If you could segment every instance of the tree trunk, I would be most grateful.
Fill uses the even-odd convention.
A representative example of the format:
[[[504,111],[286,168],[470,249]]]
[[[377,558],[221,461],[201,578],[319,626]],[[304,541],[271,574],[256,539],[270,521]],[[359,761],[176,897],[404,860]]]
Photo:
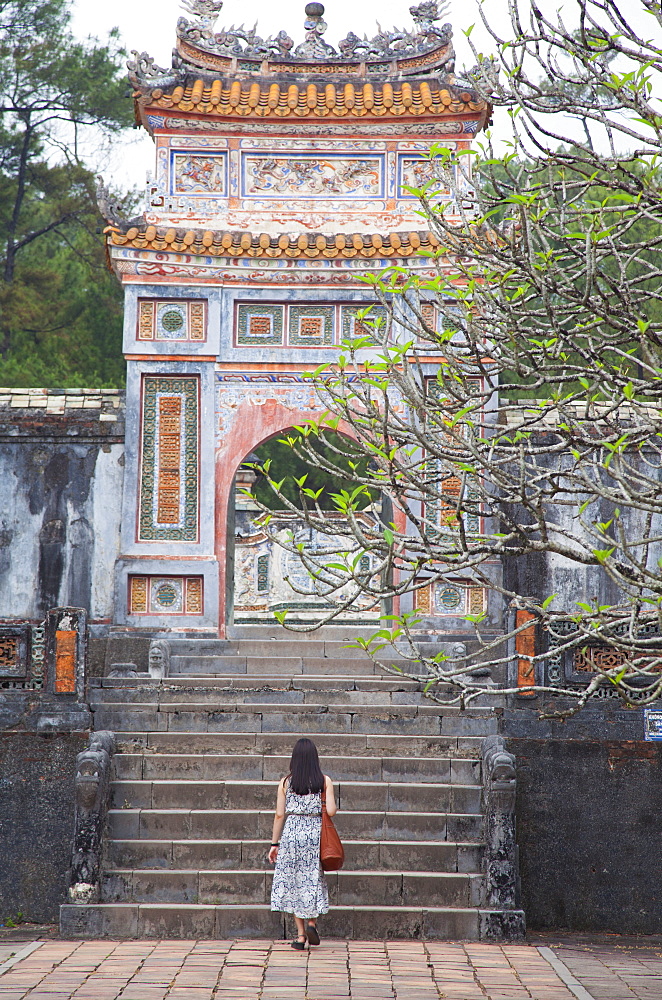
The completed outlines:
[[[29,156],[29,151],[33,129],[30,123],[30,111],[21,116],[25,123],[25,130],[21,150],[17,180],[17,186],[12,215],[7,230],[7,239],[4,272],[4,281],[8,284],[13,283],[17,246],[16,235],[23,201],[25,195],[27,168]]]

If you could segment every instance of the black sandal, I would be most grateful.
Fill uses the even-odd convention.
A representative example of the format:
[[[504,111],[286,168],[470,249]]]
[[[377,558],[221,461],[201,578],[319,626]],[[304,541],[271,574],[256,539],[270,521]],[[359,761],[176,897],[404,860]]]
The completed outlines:
[[[291,942],[291,947],[296,950],[304,950],[306,946],[306,941],[302,942],[297,939]]]
[[[306,935],[309,945],[320,945],[320,937],[315,925],[307,924],[305,931]]]

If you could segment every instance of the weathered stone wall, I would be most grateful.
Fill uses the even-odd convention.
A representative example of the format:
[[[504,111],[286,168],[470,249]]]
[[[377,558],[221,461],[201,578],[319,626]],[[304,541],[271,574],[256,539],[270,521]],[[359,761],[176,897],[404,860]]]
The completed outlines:
[[[0,480],[3,500],[0,510],[0,619],[42,619],[48,608],[67,605],[86,608],[91,623],[110,620],[113,608],[113,567],[119,551],[119,531],[123,481],[124,451],[124,412],[122,395],[116,390],[100,391],[70,390],[63,392],[33,390],[21,392],[0,394]]]
[[[566,928],[577,931],[610,931],[634,934],[662,933],[662,889],[658,875],[662,866],[662,745],[642,741],[642,711],[597,705],[566,722],[539,721],[534,711],[523,709],[507,712],[501,723],[508,749],[516,755],[518,768],[517,827],[523,904],[529,929]]]
[[[76,755],[85,748],[87,740],[83,733],[63,733],[47,736],[26,732],[5,732],[0,734],[0,923],[21,913],[26,921],[49,922],[58,920],[59,906],[66,898],[68,871],[71,861],[74,814],[74,780]]]

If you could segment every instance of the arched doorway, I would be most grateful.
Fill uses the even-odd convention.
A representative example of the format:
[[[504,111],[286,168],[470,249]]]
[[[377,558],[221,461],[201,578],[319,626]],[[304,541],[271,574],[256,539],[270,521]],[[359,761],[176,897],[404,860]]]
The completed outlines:
[[[217,447],[215,459],[215,552],[219,575],[219,637],[227,635],[227,623],[232,615],[232,595],[234,587],[235,497],[235,479],[237,471],[247,456],[265,442],[293,426],[300,426],[323,416],[325,410],[314,387],[305,381],[296,372],[277,376],[279,381],[246,383],[220,379],[217,385]],[[384,509],[384,519],[400,521],[402,513],[397,509],[392,512]],[[337,429],[348,437],[352,436],[349,428],[341,422]]]
[[[341,489],[354,489],[350,461],[360,470],[368,461],[358,450],[349,436],[333,432],[327,434],[327,444],[315,439],[311,445],[320,463],[310,462],[296,454],[284,439],[297,436],[295,429],[286,429],[263,442],[240,465],[235,478],[235,510],[227,516],[234,537],[228,539],[228,565],[233,564],[233,587],[228,586],[227,622],[239,626],[274,624],[276,612],[287,612],[289,622],[308,625],[323,621],[342,598],[349,595],[349,587],[337,592],[337,582],[331,574],[322,572],[318,579],[313,579],[292,547],[301,545],[318,566],[337,559],[338,546],[343,547],[342,533],[347,521],[336,509],[331,495]],[[360,595],[349,610],[334,618],[334,625],[377,626],[382,608],[366,595]],[[302,501],[295,481],[306,475],[306,486],[318,494],[318,501],[333,530],[318,530],[297,513]],[[371,498],[366,497],[359,517],[368,529],[382,518],[382,498],[375,493]],[[269,460],[270,477],[283,484],[280,497],[254,469]],[[367,574],[374,563],[369,553],[360,558],[359,571]],[[270,508],[268,530],[264,525],[264,507]],[[323,467],[324,463],[336,470],[333,474]]]

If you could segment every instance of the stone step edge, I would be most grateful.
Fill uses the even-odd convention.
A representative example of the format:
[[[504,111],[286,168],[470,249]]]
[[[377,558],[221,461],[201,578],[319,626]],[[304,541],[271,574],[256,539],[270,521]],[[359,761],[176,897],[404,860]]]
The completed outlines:
[[[153,743],[182,743],[196,737],[203,741],[245,743],[241,750],[218,751],[211,749],[193,750],[189,754],[200,755],[222,752],[228,755],[250,753],[256,750],[258,740],[272,740],[276,737],[287,737],[293,744],[295,734],[290,733],[222,732],[202,732],[196,733],[172,731],[122,730],[116,729],[117,752],[140,753],[168,753],[161,747],[156,751]],[[485,736],[465,736],[449,734],[430,735],[412,734],[382,734],[344,733],[306,733],[308,737],[320,745],[320,755],[325,756],[344,756],[335,749],[326,751],[324,744],[331,740],[340,740],[352,750],[354,756],[368,757],[367,751],[381,748],[368,745],[368,740],[397,740],[400,752],[417,741],[433,742],[435,747],[441,744],[446,755],[450,755],[452,759],[474,760]],[[446,759],[434,752],[426,754],[419,751],[415,756],[427,759]],[[283,756],[280,750],[273,754],[266,752],[266,756]],[[253,748],[247,745],[253,741]],[[367,753],[360,753],[363,748]]]
[[[129,751],[119,751],[123,757],[131,756],[150,759],[161,758],[166,760],[196,757],[200,756],[225,758],[230,757],[238,757],[242,759],[261,760],[278,760],[289,761],[290,756],[285,754],[270,754],[262,752],[224,752],[216,751],[179,753],[175,752],[169,753],[141,751],[133,753]],[[427,757],[414,755],[402,757],[379,755],[362,755],[361,760],[372,761],[426,761],[433,760],[442,763],[448,763],[455,762],[458,758],[448,756],[441,756]],[[324,757],[341,760],[354,760],[355,756],[334,753],[325,755]],[[477,765],[481,763],[481,759],[477,757],[472,760]],[[473,759],[464,757],[459,759],[463,761],[469,761]]]
[[[149,838],[136,838],[132,839],[118,838],[105,838],[105,844],[132,844],[153,845],[157,844],[200,845],[235,845],[239,844],[252,845],[266,845],[266,841],[262,839],[238,838],[213,839]],[[395,847],[456,847],[464,849],[472,848],[484,848],[484,843],[473,841],[462,842],[450,841],[442,841],[438,839],[394,840],[382,839],[366,840],[354,839],[343,837],[343,845],[383,845]],[[154,870],[170,871],[170,869],[163,868]],[[236,869],[228,868],[227,872],[231,873]]]
[[[217,688],[224,682],[229,689],[234,688],[235,684],[244,686],[249,683],[253,683],[257,689],[274,685],[278,690],[287,685],[287,689],[299,683],[310,681],[332,684],[336,681],[374,685],[384,683],[404,685],[405,689],[422,688],[422,680],[388,674],[318,674],[255,674],[248,672],[244,674],[236,674],[221,675],[217,677],[207,674],[196,675],[192,674],[170,675],[164,678],[153,678],[146,674],[133,677],[93,677],[88,680],[89,686],[95,689],[129,688],[190,687],[196,686]]]
[[[107,815],[131,815],[137,813],[198,816],[205,815],[237,815],[241,816],[252,815],[273,815],[273,808],[267,809],[216,808],[206,809],[184,808],[164,808],[138,807],[132,808],[114,807],[108,809]],[[474,818],[481,815],[480,813],[435,812],[417,812],[406,810],[355,810],[343,809],[338,812],[343,816],[406,816],[413,819],[419,817],[438,818],[443,816],[457,818]]]
[[[263,738],[286,737],[294,741],[296,734],[289,732],[267,732],[243,731],[219,732],[161,731],[137,729],[133,730],[122,730],[118,729],[114,731],[117,738],[127,737],[133,739],[144,737],[161,737],[165,736],[183,740],[193,737],[210,737],[229,738],[237,740],[244,738],[254,739],[258,737]],[[312,739],[350,739],[356,740],[383,739],[396,739],[410,742],[417,739],[430,741],[468,739],[475,741],[483,741],[484,735],[468,736],[452,734],[398,734],[374,733],[370,734],[362,733],[334,733],[320,732],[305,734]]]
[[[63,904],[60,909],[60,931],[62,939],[101,938],[129,939],[189,937],[199,939],[267,938],[287,939],[290,935],[290,921],[282,914],[272,912],[266,904],[199,904],[99,903],[85,905]],[[493,941],[520,940],[524,938],[525,918],[522,910],[489,910],[485,908],[377,906],[334,906],[328,916],[322,917],[321,929],[324,936],[324,925],[333,929],[326,941],[354,939],[354,931],[359,930],[356,939],[477,940]]]
[[[400,714],[401,710],[405,714],[415,714],[418,709],[423,708],[426,714],[437,714],[451,718],[473,719],[479,721],[490,718],[497,715],[492,707],[477,707],[463,711],[426,700],[420,704],[383,702],[383,706],[379,702],[366,704],[338,701],[329,703],[321,702],[249,702],[219,701],[214,704],[193,701],[171,702],[161,702],[117,701],[105,700],[93,706],[93,710],[102,709],[111,712],[115,707],[117,711],[158,711],[173,712],[177,711],[224,712],[237,712],[239,708],[250,709],[246,714],[250,714],[260,711],[281,711],[311,713],[318,711],[324,715],[357,713],[366,714],[373,710],[375,714]]]
[[[273,875],[274,868],[236,869],[150,868],[127,868],[111,867],[103,869],[102,876],[109,877],[118,875],[122,876],[136,874],[152,877],[161,874],[169,876],[176,875],[197,875],[202,874],[206,876],[220,875],[224,876],[261,875]],[[340,876],[381,877],[388,875],[395,877],[402,876],[440,878],[445,879],[462,877],[475,879],[484,877],[484,873],[478,872],[421,871],[400,869],[396,871],[384,871],[356,869],[347,869],[326,873],[330,876]]]
[[[192,780],[188,778],[160,779],[162,778],[132,779],[112,778],[110,785],[125,784],[152,784],[161,787],[165,785],[199,785],[203,784],[213,786],[252,786],[257,785],[263,788],[275,788],[278,783],[275,779],[200,779]],[[410,787],[423,787],[427,790],[444,789],[476,789],[481,787],[479,783],[445,782],[387,781],[369,781],[336,779],[333,784],[341,786],[362,786],[379,787],[392,785],[401,790]]]
[[[224,715],[242,715],[246,716],[279,714],[296,715],[320,715],[327,719],[335,717],[356,715],[379,718],[387,716],[399,719],[413,719],[432,716],[450,720],[461,718],[477,723],[491,721],[489,716],[468,715],[463,717],[445,714],[438,706],[422,703],[383,703],[365,704],[346,702],[319,703],[305,702],[218,702],[214,703],[186,702],[103,702],[90,705],[91,712],[102,715],[135,716],[139,722],[141,714]]]

